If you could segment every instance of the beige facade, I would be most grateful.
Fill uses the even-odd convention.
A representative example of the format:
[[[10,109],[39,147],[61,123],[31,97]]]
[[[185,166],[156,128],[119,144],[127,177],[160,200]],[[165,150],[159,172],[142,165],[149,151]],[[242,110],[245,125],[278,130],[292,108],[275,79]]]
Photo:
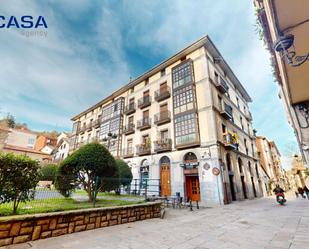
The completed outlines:
[[[257,136],[256,141],[257,145],[257,149],[260,156],[260,160],[261,166],[268,177],[268,187],[267,185],[268,194],[272,194],[272,190],[275,188],[276,184],[278,184],[282,187],[286,187],[286,181],[287,181],[284,170],[283,170],[280,157],[281,157],[280,153],[276,145],[273,141],[269,141],[266,137],[261,136]]]
[[[47,163],[51,162],[51,156],[48,154],[38,150],[34,149],[37,138],[37,133],[30,131],[31,130],[19,129],[9,128],[8,131],[5,142],[1,150],[4,152],[17,154],[21,154],[26,155],[35,160],[37,160],[41,163]]]
[[[73,118],[73,134],[70,148],[75,149],[84,144],[95,140],[105,144],[114,155],[125,159],[131,168],[135,179],[153,181],[157,180],[158,184],[149,189],[149,194],[172,195],[179,193],[187,200],[199,201],[203,206],[211,206],[248,198],[261,197],[265,191],[265,174],[260,167],[252,125],[252,119],[248,105],[250,97],[210,39],[207,35],[131,82],[102,101]]]
[[[259,21],[263,34],[263,38],[269,51],[270,51],[272,59],[273,72],[279,83],[279,96],[283,102],[287,115],[289,123],[293,128],[299,144],[300,149],[304,159],[305,164],[309,165],[309,122],[308,118],[309,112],[309,90],[308,86],[309,78],[309,21],[308,22],[309,14],[309,1],[305,0],[292,1],[288,0],[254,0]]]

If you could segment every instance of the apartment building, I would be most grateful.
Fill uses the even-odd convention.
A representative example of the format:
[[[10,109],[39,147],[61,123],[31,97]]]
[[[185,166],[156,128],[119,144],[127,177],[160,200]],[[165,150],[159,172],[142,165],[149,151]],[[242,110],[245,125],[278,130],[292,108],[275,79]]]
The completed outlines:
[[[293,127],[305,164],[309,166],[309,122],[308,118],[309,112],[309,90],[308,86],[309,78],[309,60],[308,62],[309,54],[309,1],[305,0],[292,1],[286,0],[254,0],[260,28],[263,34],[263,39],[271,55],[273,72],[278,82],[279,88],[279,95],[284,105],[289,123]]]
[[[273,189],[275,188],[276,184],[278,184],[282,187],[286,186],[286,183],[287,179],[286,179],[284,171],[282,167],[280,158],[281,156],[279,151],[274,141],[269,141],[266,137],[262,136],[257,136],[256,139],[257,146],[258,152],[260,156],[260,162],[261,166],[268,177],[268,181],[267,188],[269,194],[271,194]]]
[[[72,138],[70,148],[75,149],[88,142],[97,141],[107,146],[113,155],[124,159],[131,168],[134,178],[141,182],[158,180],[158,188],[152,187],[148,192],[165,196],[170,196],[178,193],[187,200],[198,201],[205,206],[212,206],[229,202],[262,196],[265,191],[265,175],[260,166],[248,103],[252,100],[209,37],[205,36],[129,83],[98,103],[72,118],[74,122]]]

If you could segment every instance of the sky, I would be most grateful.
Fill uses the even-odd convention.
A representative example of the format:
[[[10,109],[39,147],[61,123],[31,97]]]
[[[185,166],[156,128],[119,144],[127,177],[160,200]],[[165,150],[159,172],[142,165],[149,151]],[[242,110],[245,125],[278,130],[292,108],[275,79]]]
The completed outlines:
[[[283,166],[287,168],[289,155],[296,147],[296,140],[292,129],[288,124],[283,106],[278,96],[278,87],[272,75],[268,53],[257,35],[255,24],[256,20],[253,1],[234,0],[232,5],[230,0],[161,0],[157,1],[137,0],[92,0],[47,0],[43,1],[27,0],[0,0],[0,15],[7,17],[30,15],[34,17],[44,16],[48,27],[43,34],[28,36],[18,28],[0,29],[0,118],[10,113],[16,117],[17,122],[27,123],[32,130],[47,130],[70,131],[72,126],[70,118],[94,104],[138,76],[191,43],[208,34],[253,99],[250,107],[253,117],[253,124],[259,135],[263,135],[276,142],[283,157]]]

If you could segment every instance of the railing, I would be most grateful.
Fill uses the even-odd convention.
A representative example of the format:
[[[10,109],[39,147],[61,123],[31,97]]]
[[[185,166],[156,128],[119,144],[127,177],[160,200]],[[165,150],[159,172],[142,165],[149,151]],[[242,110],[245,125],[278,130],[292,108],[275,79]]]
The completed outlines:
[[[86,125],[82,125],[84,126],[80,127],[80,133],[84,133],[86,130]]]
[[[222,115],[227,119],[233,119],[232,107],[224,102],[223,103],[223,104],[220,111],[221,115]]]
[[[93,125],[91,120],[86,126],[87,131],[88,130],[91,130]]]
[[[141,108],[141,109],[146,107],[150,105],[151,103],[151,97],[149,96],[144,96],[144,97],[139,99],[138,102],[138,107]]]
[[[155,100],[158,101],[158,102],[170,97],[170,87],[166,86],[167,87],[163,87],[156,91],[155,92]]]
[[[155,141],[154,142],[154,151],[156,152],[171,151],[172,149],[172,139],[168,138],[169,139],[163,139]]]
[[[136,154],[139,155],[144,155],[151,154],[151,143],[142,143],[144,144],[140,144],[136,146]]]
[[[101,120],[99,119],[95,119],[97,120],[93,121],[93,127],[97,127],[100,126],[101,122]]]
[[[252,115],[250,111],[246,111],[245,114],[246,118],[250,121],[252,120]]]
[[[134,113],[136,111],[136,107],[135,103],[129,103],[125,108],[124,113],[128,115]]]
[[[171,116],[170,111],[163,111],[159,113],[154,116],[154,123],[158,125],[160,125],[171,121]]]
[[[227,132],[223,134],[223,143],[225,147],[234,149],[238,149],[238,140],[237,135],[238,134],[234,133]]]
[[[129,148],[125,148],[123,151],[123,156],[124,158],[133,157],[134,156],[134,152],[133,147],[127,147]]]
[[[135,132],[135,124],[131,123],[127,124],[124,128],[124,134],[127,135],[131,134]]]
[[[151,126],[151,118],[147,117],[144,117],[144,118],[138,121],[137,122],[137,128],[141,130],[150,128]]]

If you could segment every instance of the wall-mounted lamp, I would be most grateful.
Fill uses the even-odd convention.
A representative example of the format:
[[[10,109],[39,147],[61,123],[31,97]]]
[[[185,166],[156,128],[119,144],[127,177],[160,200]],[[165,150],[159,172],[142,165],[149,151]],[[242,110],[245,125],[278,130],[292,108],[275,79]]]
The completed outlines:
[[[304,55],[296,55],[296,53],[294,45],[294,35],[290,34],[284,35],[286,34],[279,36],[278,40],[275,42],[273,46],[275,50],[276,51],[280,53],[282,58],[285,57],[287,61],[288,64],[294,67],[300,66],[301,65],[308,60],[309,60],[309,53],[308,53]]]
[[[300,128],[304,129],[308,129],[309,127],[309,102],[303,102],[294,105],[294,109],[296,113],[297,118],[300,126]]]

